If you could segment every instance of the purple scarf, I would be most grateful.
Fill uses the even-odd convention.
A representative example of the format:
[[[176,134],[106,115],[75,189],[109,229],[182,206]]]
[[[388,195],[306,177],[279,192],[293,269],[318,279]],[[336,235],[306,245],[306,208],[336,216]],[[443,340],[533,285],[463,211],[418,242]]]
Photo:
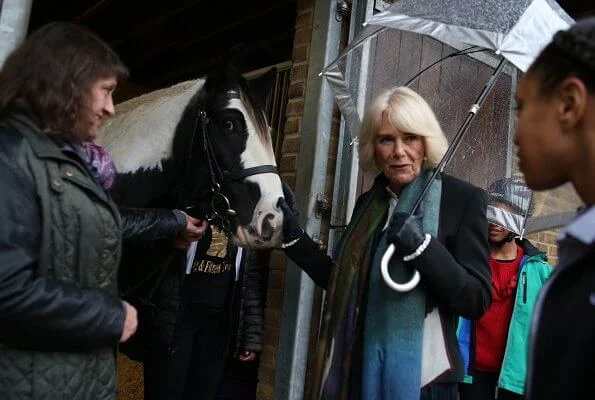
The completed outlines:
[[[85,160],[91,171],[95,179],[107,190],[113,185],[116,174],[116,169],[112,159],[110,156],[102,147],[91,142],[86,142],[77,147],[80,152],[85,158]]]

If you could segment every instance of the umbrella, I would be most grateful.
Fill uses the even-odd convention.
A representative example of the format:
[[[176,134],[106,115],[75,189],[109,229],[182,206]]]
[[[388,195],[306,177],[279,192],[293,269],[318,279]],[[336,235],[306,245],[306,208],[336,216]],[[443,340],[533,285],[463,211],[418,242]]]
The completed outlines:
[[[372,41],[397,30],[411,32],[428,37],[443,44],[456,46],[460,51],[449,52],[448,57],[463,55],[480,50],[491,52],[498,64],[491,76],[487,78],[479,95],[471,105],[464,120],[451,140],[451,145],[433,174],[433,178],[444,169],[462,142],[465,134],[508,64],[524,72],[539,52],[551,39],[554,33],[571,25],[573,21],[554,0],[399,0],[385,10],[373,16],[364,24],[364,28],[336,60],[327,66],[321,73],[327,80],[335,95],[336,100],[345,120],[347,129],[353,137],[359,129],[361,118],[353,95],[354,87],[352,76],[357,74],[353,59],[360,63],[366,58],[365,49]],[[394,246],[389,246],[381,264],[382,275],[388,285],[398,291],[412,290],[420,279],[416,270],[412,281],[406,284],[393,282],[388,272],[388,261],[394,252]],[[420,205],[428,188],[429,182],[412,211]],[[529,223],[526,215],[522,227]],[[512,173],[508,167],[507,174]]]

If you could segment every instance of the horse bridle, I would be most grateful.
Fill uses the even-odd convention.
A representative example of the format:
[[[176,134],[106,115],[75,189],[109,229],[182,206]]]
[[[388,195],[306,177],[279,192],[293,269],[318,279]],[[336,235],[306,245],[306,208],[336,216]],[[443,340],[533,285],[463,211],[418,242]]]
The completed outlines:
[[[277,167],[273,165],[264,165],[227,172],[222,172],[213,150],[207,128],[210,121],[203,105],[198,104],[189,150],[186,161],[185,175],[182,182],[187,182],[191,175],[192,159],[199,120],[202,126],[201,132],[203,149],[207,159],[211,184],[211,196],[210,209],[206,214],[206,220],[211,221],[217,221],[223,229],[229,232],[231,225],[231,218],[237,218],[237,212],[231,208],[229,200],[221,191],[222,186],[249,176],[266,173],[278,173]],[[130,296],[157,275],[157,282],[162,280],[167,268],[162,266],[147,274],[140,281],[127,289],[121,296]],[[137,300],[143,305],[153,305],[152,298],[159,285],[155,283],[145,296],[136,296]],[[188,205],[183,183],[182,186],[180,203],[184,205],[185,211],[201,205]],[[177,253],[172,252],[161,265],[168,266]],[[237,92],[228,92],[229,98],[240,98]],[[220,211],[217,206],[217,201],[221,201],[224,206]]]
[[[231,183],[250,176],[267,173],[273,173],[278,174],[278,168],[274,165],[261,165],[256,167],[246,168],[230,171],[222,171],[214,153],[207,127],[210,122],[210,119],[205,109],[204,105],[199,103],[197,108],[186,167],[186,176],[189,176],[192,163],[192,158],[198,126],[200,121],[201,129],[202,149],[206,156],[209,172],[212,197],[211,195],[210,208],[206,216],[208,221],[218,221],[223,229],[229,229],[231,225],[231,219],[237,217],[237,212],[232,208],[229,200],[221,191],[222,187]],[[228,91],[228,99],[240,99],[239,94],[235,91]],[[197,205],[191,205],[186,208],[187,210]]]

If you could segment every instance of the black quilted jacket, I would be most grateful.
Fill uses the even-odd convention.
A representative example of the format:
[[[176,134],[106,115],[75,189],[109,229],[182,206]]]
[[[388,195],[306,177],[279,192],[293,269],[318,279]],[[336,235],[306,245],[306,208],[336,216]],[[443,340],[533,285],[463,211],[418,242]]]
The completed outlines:
[[[112,200],[96,182],[76,153],[65,152],[62,145],[44,136],[27,118],[16,117],[0,121],[0,399],[114,399],[116,395],[115,350],[123,328],[124,314],[122,303],[117,297],[116,276],[120,255],[122,229],[127,237],[147,238],[179,233],[183,227],[174,212],[126,210],[124,221]]]

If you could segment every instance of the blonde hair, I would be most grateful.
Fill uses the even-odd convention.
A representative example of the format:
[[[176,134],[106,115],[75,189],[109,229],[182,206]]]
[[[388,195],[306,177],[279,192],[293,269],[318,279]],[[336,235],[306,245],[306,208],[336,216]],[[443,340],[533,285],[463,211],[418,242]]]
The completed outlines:
[[[374,145],[375,138],[381,123],[383,113],[386,112],[389,122],[400,131],[421,136],[424,140],[425,150],[425,157],[424,168],[435,168],[444,155],[448,147],[448,142],[430,106],[421,96],[411,89],[406,87],[397,87],[385,91],[375,97],[366,110],[360,130],[358,147],[360,168],[367,173],[379,173],[375,162]]]

